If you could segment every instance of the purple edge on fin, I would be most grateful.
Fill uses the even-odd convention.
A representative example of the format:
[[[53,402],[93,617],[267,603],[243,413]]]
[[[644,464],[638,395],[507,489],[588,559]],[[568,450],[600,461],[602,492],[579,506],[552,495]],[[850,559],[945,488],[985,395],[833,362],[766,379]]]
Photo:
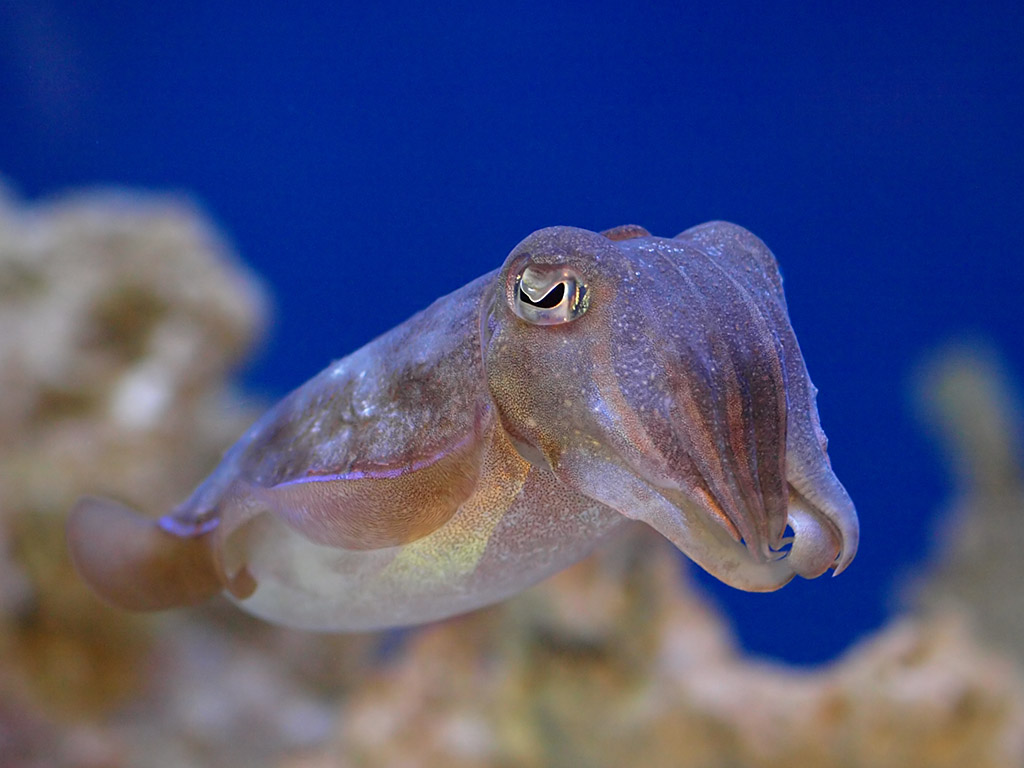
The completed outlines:
[[[419,460],[407,466],[388,469],[356,471],[336,474],[310,475],[281,482],[271,487],[277,488],[313,482],[327,482],[366,479],[390,479],[427,468],[464,447],[474,439],[475,435],[468,435],[455,444],[426,459]]]

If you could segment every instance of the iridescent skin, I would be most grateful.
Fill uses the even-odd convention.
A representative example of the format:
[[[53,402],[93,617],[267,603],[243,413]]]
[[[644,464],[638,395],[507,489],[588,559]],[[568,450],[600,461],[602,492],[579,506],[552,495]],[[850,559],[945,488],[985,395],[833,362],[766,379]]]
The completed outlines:
[[[247,610],[272,621],[316,630],[367,630],[439,619],[501,600],[582,558],[628,518],[648,523],[721,581],[752,592],[778,589],[797,574],[809,578],[848,566],[858,546],[858,523],[852,503],[831,469],[809,379],[790,324],[776,262],[761,240],[736,225],[713,221],[670,238],[653,237],[640,227],[627,226],[599,234],[567,226],[534,232],[512,251],[502,268],[475,280],[329,368],[285,398],[250,429],[187,501],[156,523],[108,500],[82,499],[69,520],[69,542],[81,574],[104,598],[130,609],[156,609],[195,603],[223,590]],[[554,310],[544,308],[549,283],[568,274],[578,292]]]

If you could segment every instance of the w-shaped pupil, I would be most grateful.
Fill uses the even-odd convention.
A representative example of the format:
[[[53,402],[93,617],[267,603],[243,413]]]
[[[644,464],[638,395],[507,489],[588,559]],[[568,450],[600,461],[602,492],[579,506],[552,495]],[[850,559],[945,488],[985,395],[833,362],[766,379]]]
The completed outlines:
[[[542,298],[536,302],[531,300],[524,290],[520,289],[520,297],[522,301],[535,307],[547,309],[556,307],[563,299],[565,292],[565,287],[564,282],[560,282],[555,286]]]

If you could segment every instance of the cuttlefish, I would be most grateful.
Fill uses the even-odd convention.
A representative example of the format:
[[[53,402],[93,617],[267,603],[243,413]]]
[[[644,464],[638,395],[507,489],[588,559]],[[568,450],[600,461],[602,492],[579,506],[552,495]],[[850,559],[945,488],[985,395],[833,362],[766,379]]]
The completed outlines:
[[[775,257],[755,235],[732,223],[710,222],[665,239],[632,224],[599,233],[561,225],[534,232],[514,248],[502,266],[443,298],[300,386],[263,416],[233,447],[189,499],[158,521],[144,517],[111,500],[83,498],[67,522],[70,551],[81,576],[102,598],[126,609],[155,610],[197,603],[222,592],[252,614],[287,625],[318,630],[358,631],[427,622],[499,601],[581,559],[630,519],[650,525],[716,578],[745,591],[774,591],[794,578],[845,570],[857,552],[859,529],[853,503],[831,469],[811,383],[790,322]]]

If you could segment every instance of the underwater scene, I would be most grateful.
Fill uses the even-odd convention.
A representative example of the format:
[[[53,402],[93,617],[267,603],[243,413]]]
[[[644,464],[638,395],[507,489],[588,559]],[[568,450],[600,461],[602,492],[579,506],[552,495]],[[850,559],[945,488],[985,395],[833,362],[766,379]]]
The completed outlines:
[[[1019,228],[1024,218],[1024,10],[1009,3],[846,7],[655,4],[374,4],[103,6],[44,0],[0,9],[0,768],[465,766],[583,767],[1024,766],[1024,266]]]

